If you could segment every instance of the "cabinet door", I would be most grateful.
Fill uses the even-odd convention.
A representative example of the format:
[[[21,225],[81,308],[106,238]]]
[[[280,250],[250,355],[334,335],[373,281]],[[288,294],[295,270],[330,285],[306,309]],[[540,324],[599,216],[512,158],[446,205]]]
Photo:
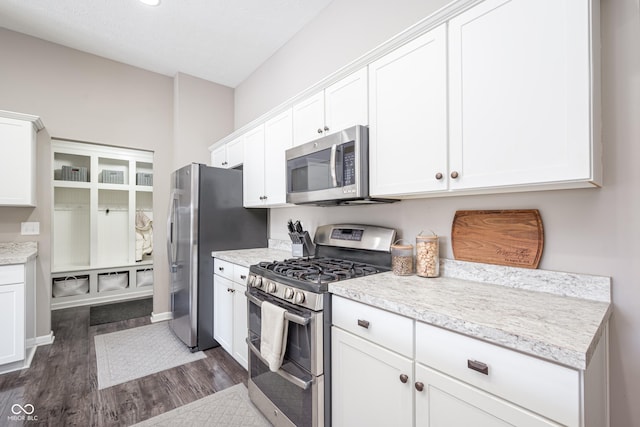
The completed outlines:
[[[0,326],[0,361],[0,365],[17,361],[24,359],[25,353],[25,306],[24,283],[0,285]]]
[[[227,164],[226,145],[221,147],[220,147],[215,150],[211,152],[211,166],[219,168],[226,168]]]
[[[467,426],[482,427],[507,427],[511,426],[528,427],[541,427],[560,426],[555,423],[481,390],[447,376],[420,364],[416,364],[416,383],[422,383],[424,388],[421,392],[416,389],[415,398],[416,426],[435,427]]]
[[[366,426],[382,426],[411,427],[413,422],[412,383],[412,361],[409,359],[335,327],[332,327],[332,426],[337,427]],[[408,375],[405,384],[400,379],[400,375]]]
[[[226,144],[226,168],[233,168],[243,164],[244,160],[244,137],[240,137]]]
[[[248,346],[246,342],[246,339],[248,335],[247,314],[247,299],[245,295],[246,287],[238,283],[233,283],[234,291],[233,296],[233,356],[246,370],[248,367]]]
[[[590,1],[556,0],[488,0],[451,20],[449,25],[450,61],[450,169],[459,175],[449,183],[452,189],[462,189],[587,180],[591,177],[590,52]]]
[[[446,33],[444,24],[369,65],[370,175],[370,192],[372,196],[410,195],[447,189],[447,90],[446,57]]]
[[[351,75],[332,85],[325,90],[325,124],[327,128],[324,134],[330,134],[357,125],[368,125],[367,67]]]
[[[322,91],[293,106],[293,145],[296,146],[324,136],[324,92]]]
[[[259,207],[263,206],[264,202],[265,156],[264,141],[264,124],[246,133],[244,139],[244,156],[243,179],[243,203],[245,207]]]
[[[265,154],[264,158],[265,166],[264,186],[267,206],[273,206],[284,205],[286,202],[286,171],[285,150],[292,147],[292,112],[290,109],[265,123]]]
[[[17,206],[35,206],[35,174],[36,168],[35,159],[36,139],[32,122],[8,118],[0,117],[0,205]]]
[[[214,318],[214,338],[229,354],[233,354],[233,282],[219,275],[214,275],[214,298],[213,302]]]

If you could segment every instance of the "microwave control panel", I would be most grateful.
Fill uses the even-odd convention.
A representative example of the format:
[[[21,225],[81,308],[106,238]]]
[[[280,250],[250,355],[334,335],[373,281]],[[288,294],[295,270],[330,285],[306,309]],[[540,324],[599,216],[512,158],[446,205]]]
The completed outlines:
[[[343,186],[355,185],[356,181],[355,170],[355,165],[356,161],[355,156],[355,148],[353,142],[344,144],[343,149]]]

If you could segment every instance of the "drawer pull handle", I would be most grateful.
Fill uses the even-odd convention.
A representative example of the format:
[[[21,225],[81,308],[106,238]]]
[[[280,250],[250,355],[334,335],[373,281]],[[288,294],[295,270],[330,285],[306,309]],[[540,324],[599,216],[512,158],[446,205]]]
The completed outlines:
[[[245,275],[240,275],[240,277],[243,281],[244,280],[248,277]]]
[[[472,360],[468,360],[467,366],[468,368],[476,371],[481,373],[485,375],[489,375],[489,370],[488,366],[484,363],[478,361]]]
[[[420,382],[416,382],[414,386],[415,386],[415,388],[418,392],[422,392],[424,389],[424,383]]]
[[[220,271],[224,271],[224,268],[223,267],[219,267],[218,270]]]
[[[403,383],[407,383],[408,379],[408,375],[404,374],[401,374],[399,377],[400,381]]]
[[[357,322],[358,326],[360,326],[366,329],[368,329],[370,324],[370,322],[365,320],[358,319]]]

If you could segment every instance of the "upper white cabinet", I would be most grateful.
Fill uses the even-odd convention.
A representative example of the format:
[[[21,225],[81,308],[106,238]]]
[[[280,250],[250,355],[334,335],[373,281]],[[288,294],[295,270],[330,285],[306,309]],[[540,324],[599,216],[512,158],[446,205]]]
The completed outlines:
[[[446,27],[441,25],[369,65],[370,154],[370,192],[372,196],[407,195],[447,189],[447,180],[443,179],[447,172],[447,108]]]
[[[454,190],[549,184],[560,186],[587,186],[600,182],[600,131],[596,113],[592,107],[598,84],[598,41],[591,41],[599,23],[598,2],[566,0],[487,0],[449,21],[450,147],[450,188]]]
[[[281,206],[286,204],[286,174],[285,151],[292,146],[292,111],[289,109],[284,112],[245,134],[244,143],[243,190],[244,207],[266,207]]]
[[[244,137],[240,136],[224,145],[211,152],[211,166],[221,168],[234,168],[244,163]]]
[[[0,206],[36,206],[36,136],[38,131],[44,128],[39,117],[30,115],[5,111],[0,110],[0,182],[4,184],[0,186]]]
[[[293,106],[293,145],[298,145],[344,129],[356,125],[368,125],[367,88],[367,72],[366,67],[352,74],[312,96],[300,102]]]

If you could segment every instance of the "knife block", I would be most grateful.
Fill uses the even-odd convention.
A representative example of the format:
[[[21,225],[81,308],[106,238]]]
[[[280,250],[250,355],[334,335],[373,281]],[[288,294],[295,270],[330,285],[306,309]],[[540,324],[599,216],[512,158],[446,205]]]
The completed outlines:
[[[288,233],[292,241],[292,257],[307,257],[315,255],[315,246],[310,237],[309,233],[305,231],[301,233],[296,232]]]

